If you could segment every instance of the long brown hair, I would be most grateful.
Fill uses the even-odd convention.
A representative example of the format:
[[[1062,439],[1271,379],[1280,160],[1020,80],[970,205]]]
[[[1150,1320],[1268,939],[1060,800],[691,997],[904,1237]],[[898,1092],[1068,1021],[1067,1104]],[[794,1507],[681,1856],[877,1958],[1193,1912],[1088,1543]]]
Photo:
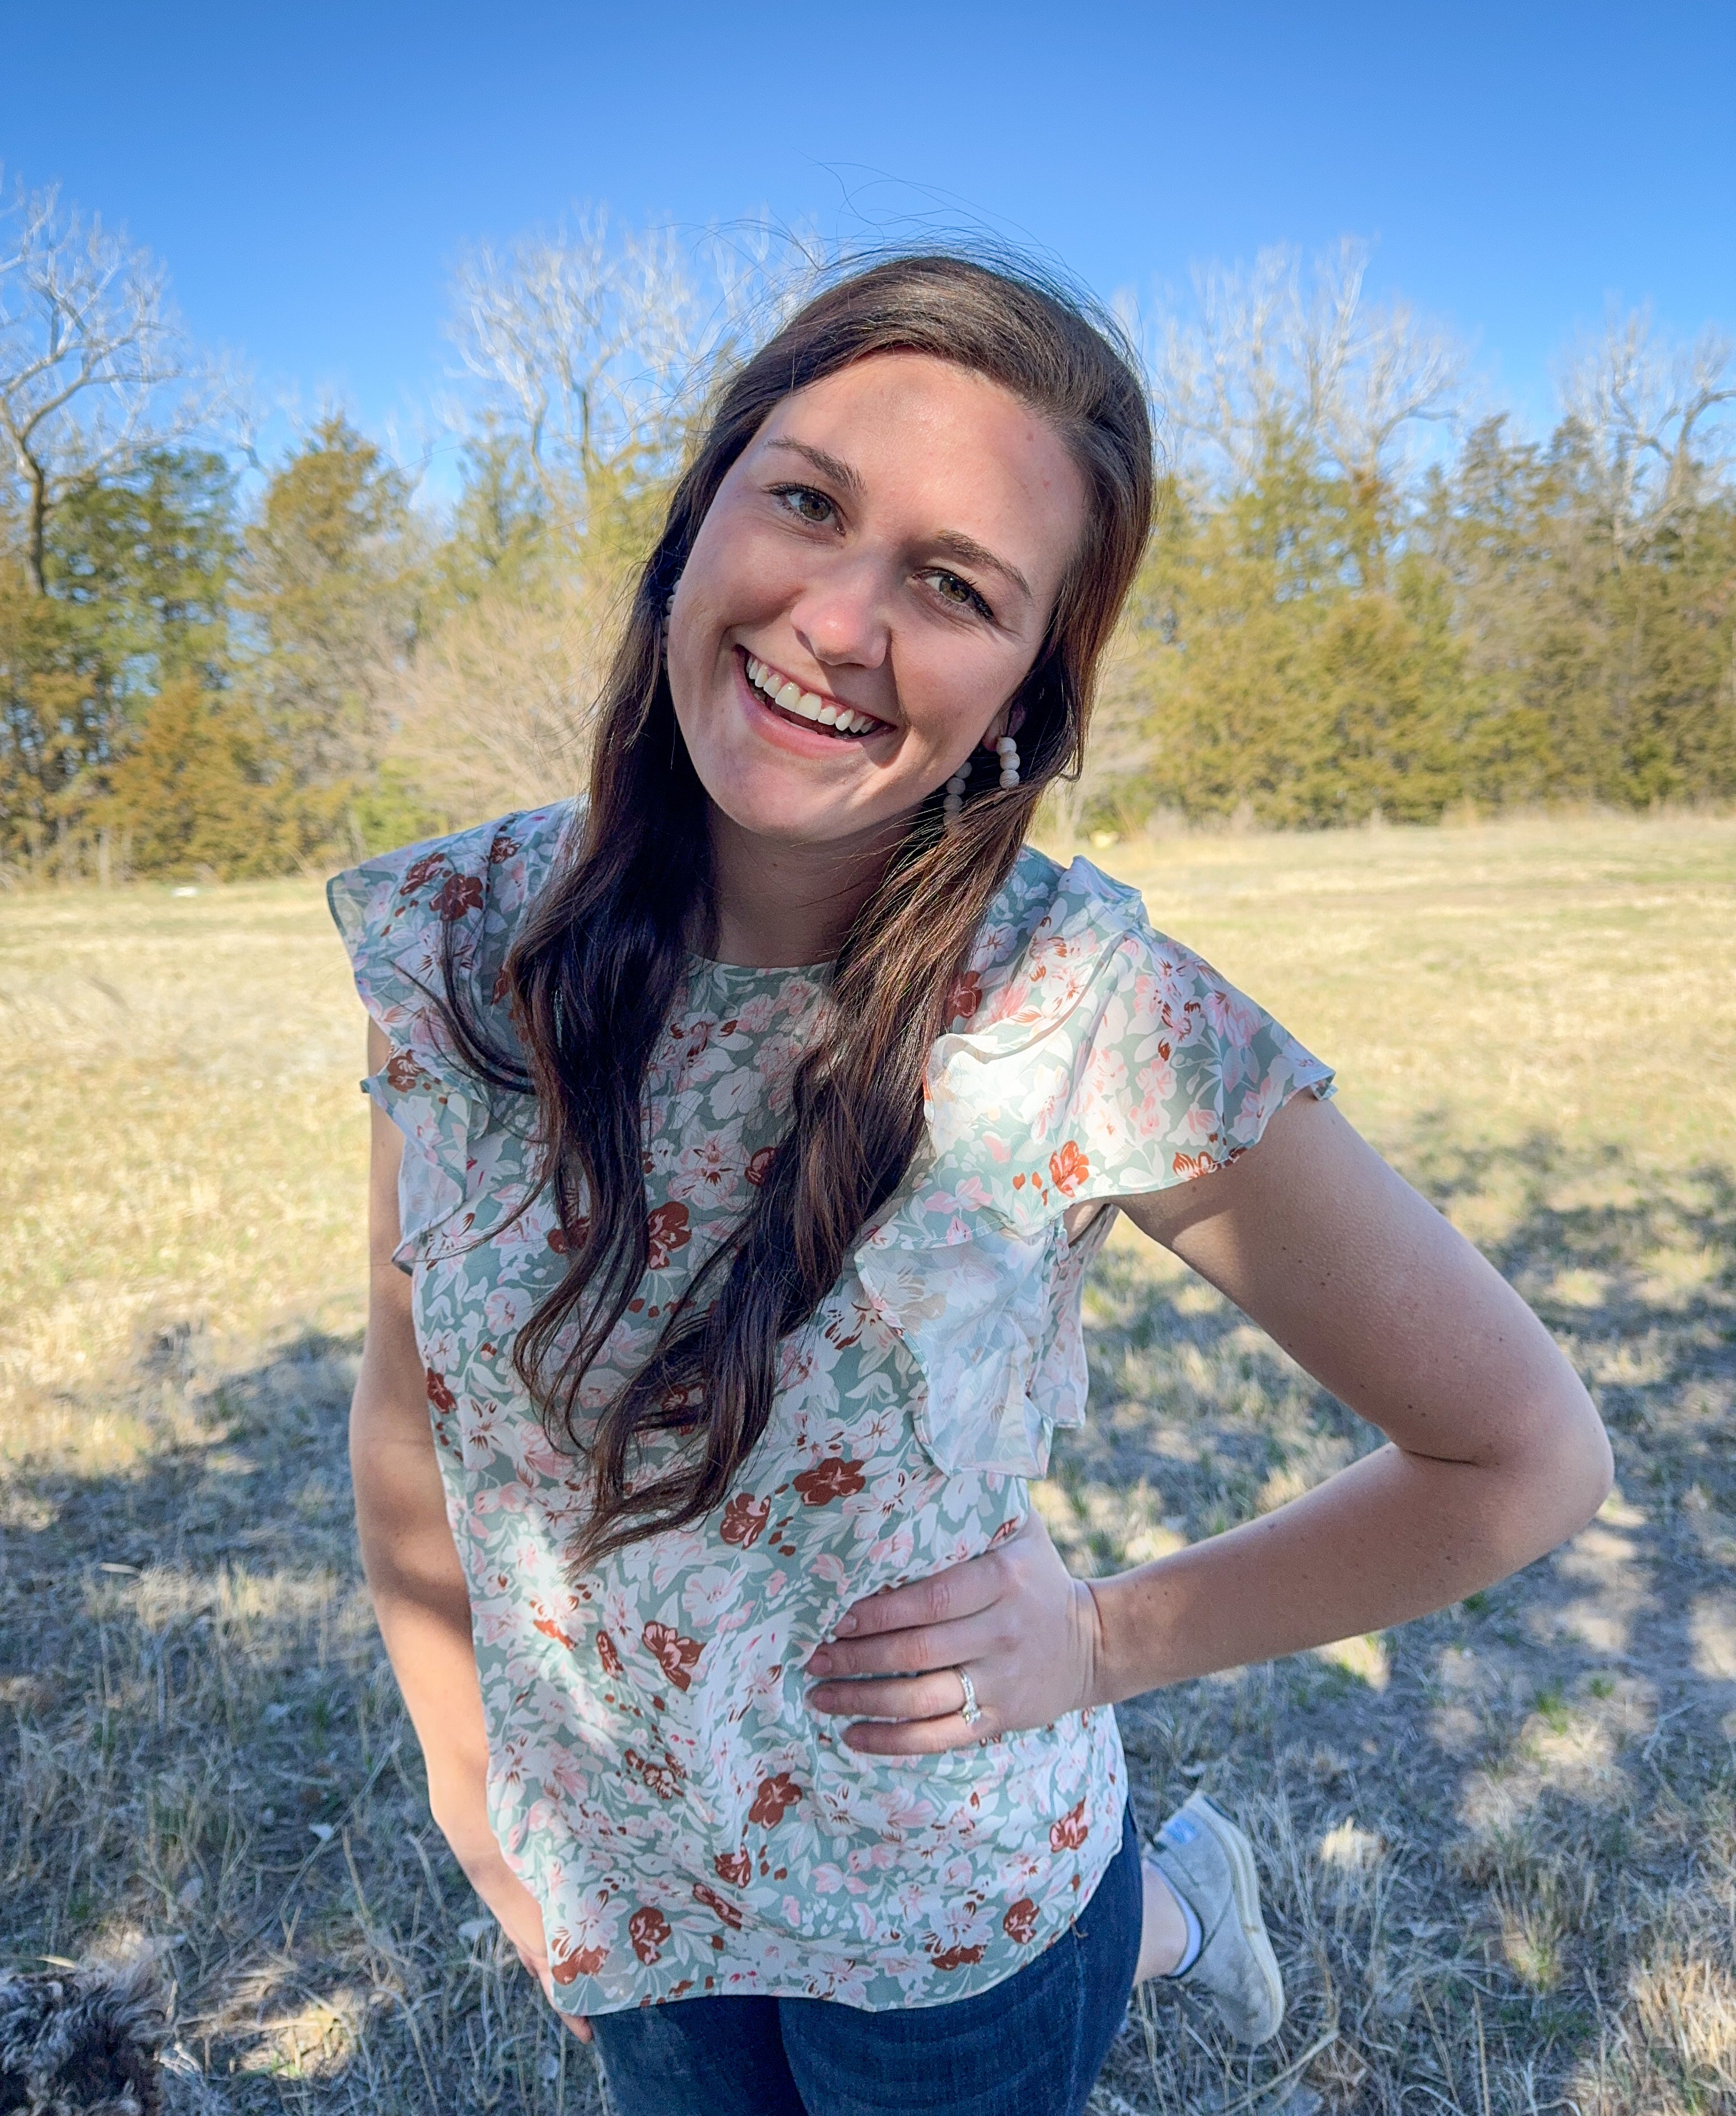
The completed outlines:
[[[670,501],[661,535],[644,567],[600,706],[587,810],[511,946],[505,973],[524,1064],[492,1045],[446,980],[452,1030],[467,1062],[495,1083],[535,1090],[543,1162],[570,1260],[564,1277],[520,1329],[513,1358],[550,1433],[588,1462],[593,1503],[571,1555],[576,1571],[658,1530],[693,1523],[721,1503],[766,1426],[775,1396],[780,1341],[813,1318],[870,1219],[902,1179],[923,1132],[924,1069],[975,936],[1051,781],[1079,766],[1096,667],[1143,553],[1153,506],[1153,441],[1142,387],[1111,325],[1034,275],[942,254],[877,263],[817,294],[729,380]],[[748,1210],[674,1308],[644,1368],[596,1414],[581,1410],[580,1386],[643,1278],[650,1254],[640,1105],[646,1068],[686,978],[694,932],[708,930],[711,888],[707,798],[679,736],[660,645],[666,602],[724,476],[780,400],[868,356],[894,350],[932,355],[999,384],[1045,417],[1071,450],[1088,490],[1085,526],[1036,659],[1019,692],[1020,784],[974,794],[954,830],[943,832],[937,794],[919,809],[838,952],[825,1032],[797,1067],[790,1124]],[[646,1477],[641,1438],[671,1431],[688,1436],[668,1467]]]

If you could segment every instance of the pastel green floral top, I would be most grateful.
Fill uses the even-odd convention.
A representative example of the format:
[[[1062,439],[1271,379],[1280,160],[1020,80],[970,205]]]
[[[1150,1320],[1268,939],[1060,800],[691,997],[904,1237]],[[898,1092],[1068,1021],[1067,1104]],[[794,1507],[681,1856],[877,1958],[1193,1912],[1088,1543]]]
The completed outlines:
[[[875,2009],[938,2003],[992,1986],[1065,1932],[1118,1846],[1126,1773],[1113,1712],[1092,1711],[928,1759],[862,1756],[804,1702],[804,1662],[857,1598],[982,1553],[1024,1519],[1056,1426],[1080,1422],[1087,1396],[1080,1281],[1112,1214],[1070,1242],[1062,1217],[1075,1203],[1151,1191],[1211,1172],[1257,1141],[1272,1113],[1299,1089],[1328,1092],[1329,1071],[1193,954],[1153,932],[1138,895],[1080,861],[1067,870],[1025,850],[983,927],[928,1072],[926,1135],[906,1176],[810,1322],[785,1341],[773,1417],[727,1502],[700,1525],[640,1540],[573,1585],[563,1558],[584,1506],[583,1473],[547,1437],[510,1365],[513,1332],[564,1272],[564,1237],[537,1178],[528,1100],[485,1090],[451,1056],[431,1001],[447,926],[477,1001],[507,1033],[500,971],[516,924],[546,874],[572,809],[562,805],[373,860],[335,879],[329,896],[366,1004],[394,1052],[366,1087],[403,1130],[402,1240],[450,1521],[467,1576],[490,1743],[490,1816],[509,1861],[541,1902],[560,2003],[586,2014],[710,1992],[813,1996]],[[695,1270],[746,1208],[787,1119],[792,1071],[827,1006],[822,976],[695,960],[648,1071],[644,1108],[650,1268],[586,1387],[593,1410],[642,1361]]]

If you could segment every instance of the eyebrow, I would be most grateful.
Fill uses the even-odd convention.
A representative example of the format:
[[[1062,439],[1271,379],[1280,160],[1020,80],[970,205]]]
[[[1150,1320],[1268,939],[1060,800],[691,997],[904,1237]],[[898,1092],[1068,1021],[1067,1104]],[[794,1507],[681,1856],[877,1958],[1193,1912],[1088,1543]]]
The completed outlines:
[[[996,573],[1013,586],[1029,602],[1035,602],[1034,596],[1024,574],[1015,567],[961,531],[942,531],[928,540],[936,548],[964,562]],[[825,450],[792,438],[777,437],[767,441],[767,447],[795,452],[852,496],[861,497],[863,489],[860,476],[850,464]]]

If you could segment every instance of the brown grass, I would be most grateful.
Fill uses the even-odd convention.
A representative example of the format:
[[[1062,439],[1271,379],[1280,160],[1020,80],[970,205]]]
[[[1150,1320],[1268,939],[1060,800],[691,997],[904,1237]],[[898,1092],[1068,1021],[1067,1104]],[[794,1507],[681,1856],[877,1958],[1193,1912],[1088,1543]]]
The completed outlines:
[[[1093,855],[1145,886],[1158,922],[1202,948],[1342,1068],[1347,1111],[1516,1277],[1570,1347],[1616,1433],[1620,1491],[1574,1546],[1474,1603],[1402,1631],[1144,1700],[1123,1714],[1141,1821],[1204,1785],[1255,1833],[1292,2003],[1283,2036],[1252,2056],[1223,2044],[1204,2010],[1160,1985],[1142,1994],[1097,2094],[1103,2112],[1292,2109],[1736,2112],[1736,825],[1677,818],[1124,845]],[[592,2064],[500,1951],[426,1817],[420,1772],[355,1576],[342,1434],[360,1321],[361,1020],[315,889],[287,883],[174,895],[147,890],[0,900],[0,1007],[8,1049],[0,1359],[0,1966],[157,1942],[177,1979],[180,2038],[224,2109],[580,2110],[601,2105]],[[1081,1570],[1148,1556],[1280,1502],[1367,1444],[1367,1435],[1196,1281],[1121,1230],[1090,1289],[1094,1419],[1062,1452],[1040,1502]]]

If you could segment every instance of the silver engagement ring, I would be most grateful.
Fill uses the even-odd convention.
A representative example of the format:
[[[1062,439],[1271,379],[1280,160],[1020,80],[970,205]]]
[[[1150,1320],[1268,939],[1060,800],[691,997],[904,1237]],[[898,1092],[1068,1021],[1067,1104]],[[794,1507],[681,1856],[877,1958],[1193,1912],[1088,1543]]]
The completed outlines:
[[[960,1714],[966,1724],[973,1724],[981,1717],[981,1709],[978,1702],[974,1681],[969,1672],[962,1668],[955,1669],[961,1685],[964,1699]]]

